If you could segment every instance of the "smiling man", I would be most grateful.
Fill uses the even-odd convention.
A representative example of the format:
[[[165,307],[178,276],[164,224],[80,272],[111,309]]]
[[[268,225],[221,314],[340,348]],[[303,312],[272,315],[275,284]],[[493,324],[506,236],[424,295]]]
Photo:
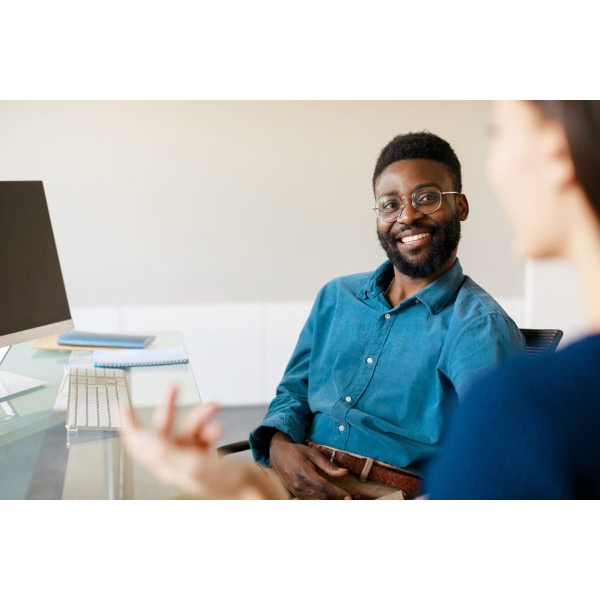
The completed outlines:
[[[449,414],[474,379],[506,357],[524,352],[524,341],[515,324],[489,294],[464,274],[456,255],[463,221],[468,218],[469,204],[462,191],[461,166],[449,143],[429,132],[398,135],[381,151],[373,176],[378,238],[389,259],[373,272],[336,278],[321,289],[273,400],[262,423],[251,434],[250,441],[256,461],[274,469],[294,498],[413,497],[419,493],[418,473],[437,450]]]

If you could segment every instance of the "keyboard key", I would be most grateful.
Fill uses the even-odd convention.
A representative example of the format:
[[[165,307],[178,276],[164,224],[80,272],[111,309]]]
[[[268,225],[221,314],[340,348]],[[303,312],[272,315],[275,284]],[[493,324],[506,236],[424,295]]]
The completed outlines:
[[[119,427],[120,425],[120,421],[118,404],[118,400],[116,388],[112,386],[107,386],[108,398],[108,402],[110,419],[112,427]],[[117,426],[117,420],[119,423]]]
[[[77,412],[76,423],[77,427],[85,427],[87,424],[87,390],[86,386],[82,385],[78,385],[77,398]]]
[[[98,410],[97,393],[97,389],[95,385],[88,385],[87,390],[87,395],[88,423],[89,427],[98,427]]]
[[[111,426],[110,425],[108,403],[106,388],[101,386],[98,390],[98,396],[99,418],[99,427],[103,427],[107,428]]]
[[[129,404],[129,399],[127,390],[126,386],[120,384],[117,388],[117,392],[120,406],[123,407],[127,408]]]

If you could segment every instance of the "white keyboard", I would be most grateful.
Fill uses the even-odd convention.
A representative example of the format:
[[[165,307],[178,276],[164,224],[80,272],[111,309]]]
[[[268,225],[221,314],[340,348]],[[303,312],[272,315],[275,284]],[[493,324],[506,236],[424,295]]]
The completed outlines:
[[[127,382],[124,371],[120,369],[70,367],[69,372],[68,395],[66,421],[67,430],[92,429],[114,430],[121,428],[120,405],[129,406],[130,404]]]

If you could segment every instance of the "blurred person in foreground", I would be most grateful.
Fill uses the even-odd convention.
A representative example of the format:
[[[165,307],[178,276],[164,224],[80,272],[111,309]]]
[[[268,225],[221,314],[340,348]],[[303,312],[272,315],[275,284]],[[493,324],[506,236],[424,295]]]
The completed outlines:
[[[488,165],[489,177],[508,214],[516,232],[516,249],[519,255],[531,259],[564,258],[575,268],[580,280],[585,302],[588,327],[586,336],[557,353],[511,361],[474,386],[452,420],[441,456],[428,473],[425,490],[430,498],[567,499],[600,498],[600,271],[600,101],[507,101],[495,103],[492,121],[492,147]],[[569,307],[569,290],[564,289],[565,308]]]
[[[493,186],[505,206],[516,231],[516,249],[521,256],[538,259],[559,257],[567,260],[575,267],[581,282],[587,311],[588,333],[581,340],[554,354],[514,359],[472,387],[452,419],[440,456],[426,475],[425,491],[429,498],[520,498],[541,499],[600,498],[600,377],[596,374],[600,363],[600,101],[503,101],[494,104],[492,145],[488,171]],[[213,460],[198,452],[194,461],[208,465]],[[256,496],[269,497],[270,489],[253,487]],[[222,477],[211,472],[215,484]],[[570,300],[565,290],[565,306]]]

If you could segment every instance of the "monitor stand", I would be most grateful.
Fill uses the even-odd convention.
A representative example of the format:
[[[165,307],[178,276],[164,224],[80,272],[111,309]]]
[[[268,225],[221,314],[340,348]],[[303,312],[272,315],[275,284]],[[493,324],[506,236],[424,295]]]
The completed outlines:
[[[44,386],[46,382],[5,371],[0,370],[0,402],[12,396],[34,389]],[[2,362],[10,347],[0,348],[0,362]]]
[[[5,371],[0,371],[0,402],[14,395],[45,386],[46,382]]]

